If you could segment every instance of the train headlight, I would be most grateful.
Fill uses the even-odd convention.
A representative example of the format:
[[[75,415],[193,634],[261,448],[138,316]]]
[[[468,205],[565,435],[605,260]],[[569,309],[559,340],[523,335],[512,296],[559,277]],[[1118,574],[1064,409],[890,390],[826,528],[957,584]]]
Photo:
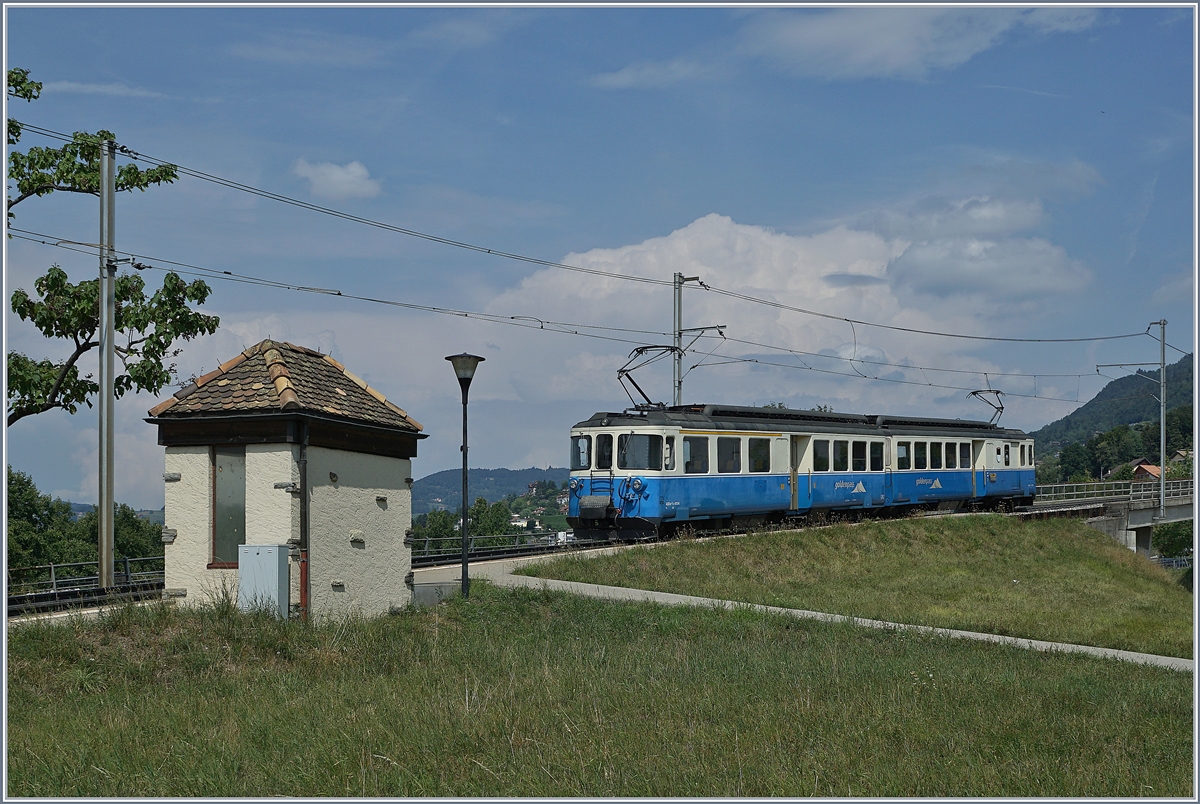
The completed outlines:
[[[582,482],[577,478],[571,478],[569,482],[569,489],[573,491],[578,490]]]
[[[641,478],[634,477],[630,484],[632,488],[635,492],[639,492],[644,488],[644,483]]]

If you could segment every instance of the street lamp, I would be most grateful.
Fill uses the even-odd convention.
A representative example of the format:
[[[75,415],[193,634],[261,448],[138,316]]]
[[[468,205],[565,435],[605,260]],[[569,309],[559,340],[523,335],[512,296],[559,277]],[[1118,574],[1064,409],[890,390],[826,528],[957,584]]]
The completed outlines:
[[[468,559],[468,484],[467,480],[468,464],[467,410],[469,387],[477,367],[485,358],[465,353],[448,356],[445,359],[451,362],[460,385],[463,409],[463,434],[461,450],[463,463],[462,474],[462,508],[461,525],[462,575],[462,594],[465,600],[469,596]]]

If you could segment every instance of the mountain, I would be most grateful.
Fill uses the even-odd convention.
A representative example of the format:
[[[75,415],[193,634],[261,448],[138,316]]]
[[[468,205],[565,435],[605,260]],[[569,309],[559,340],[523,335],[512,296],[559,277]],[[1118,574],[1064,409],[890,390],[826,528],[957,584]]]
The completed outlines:
[[[1068,444],[1085,442],[1098,432],[1105,432],[1118,425],[1159,420],[1160,406],[1157,397],[1159,389],[1159,372],[1139,370],[1136,374],[1118,378],[1107,385],[1091,400],[1067,416],[1030,434],[1040,446],[1043,455]],[[1191,404],[1193,396],[1193,357],[1189,354],[1176,363],[1166,366],[1168,410]]]
[[[502,469],[468,469],[468,493],[471,503],[478,497],[484,497],[490,503],[498,502],[513,493],[526,494],[530,485],[536,481],[550,480],[560,485],[569,478],[569,469],[551,467],[546,469],[531,468],[518,470]],[[415,481],[412,488],[412,515],[416,517],[429,511],[442,509],[457,510],[461,504],[461,468],[435,473]]]

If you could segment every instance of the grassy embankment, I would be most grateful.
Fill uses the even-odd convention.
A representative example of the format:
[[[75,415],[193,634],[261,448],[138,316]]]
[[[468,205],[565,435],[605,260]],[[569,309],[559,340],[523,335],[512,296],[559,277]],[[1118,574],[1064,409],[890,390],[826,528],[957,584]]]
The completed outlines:
[[[1064,519],[1029,522],[998,515],[981,516],[912,518],[673,543],[591,558],[565,557],[524,568],[525,574],[576,581],[687,594],[878,619],[1192,658],[1192,596],[1175,582],[1175,578],[1078,520]]]
[[[377,620],[310,627],[239,614],[228,605],[192,613],[163,607],[122,610],[100,621],[22,625],[8,632],[8,795],[13,796],[866,796],[1186,796],[1193,793],[1191,675],[1076,655],[1035,653],[1002,646],[727,611],[612,603],[528,590],[499,590],[477,582],[470,598]]]

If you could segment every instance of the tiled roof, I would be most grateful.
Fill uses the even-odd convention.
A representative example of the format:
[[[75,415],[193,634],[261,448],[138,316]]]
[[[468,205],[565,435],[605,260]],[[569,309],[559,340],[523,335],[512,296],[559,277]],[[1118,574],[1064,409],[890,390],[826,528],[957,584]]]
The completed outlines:
[[[422,426],[330,356],[291,343],[264,340],[201,377],[149,411],[150,416],[160,418],[277,412],[315,413],[419,432]]]

